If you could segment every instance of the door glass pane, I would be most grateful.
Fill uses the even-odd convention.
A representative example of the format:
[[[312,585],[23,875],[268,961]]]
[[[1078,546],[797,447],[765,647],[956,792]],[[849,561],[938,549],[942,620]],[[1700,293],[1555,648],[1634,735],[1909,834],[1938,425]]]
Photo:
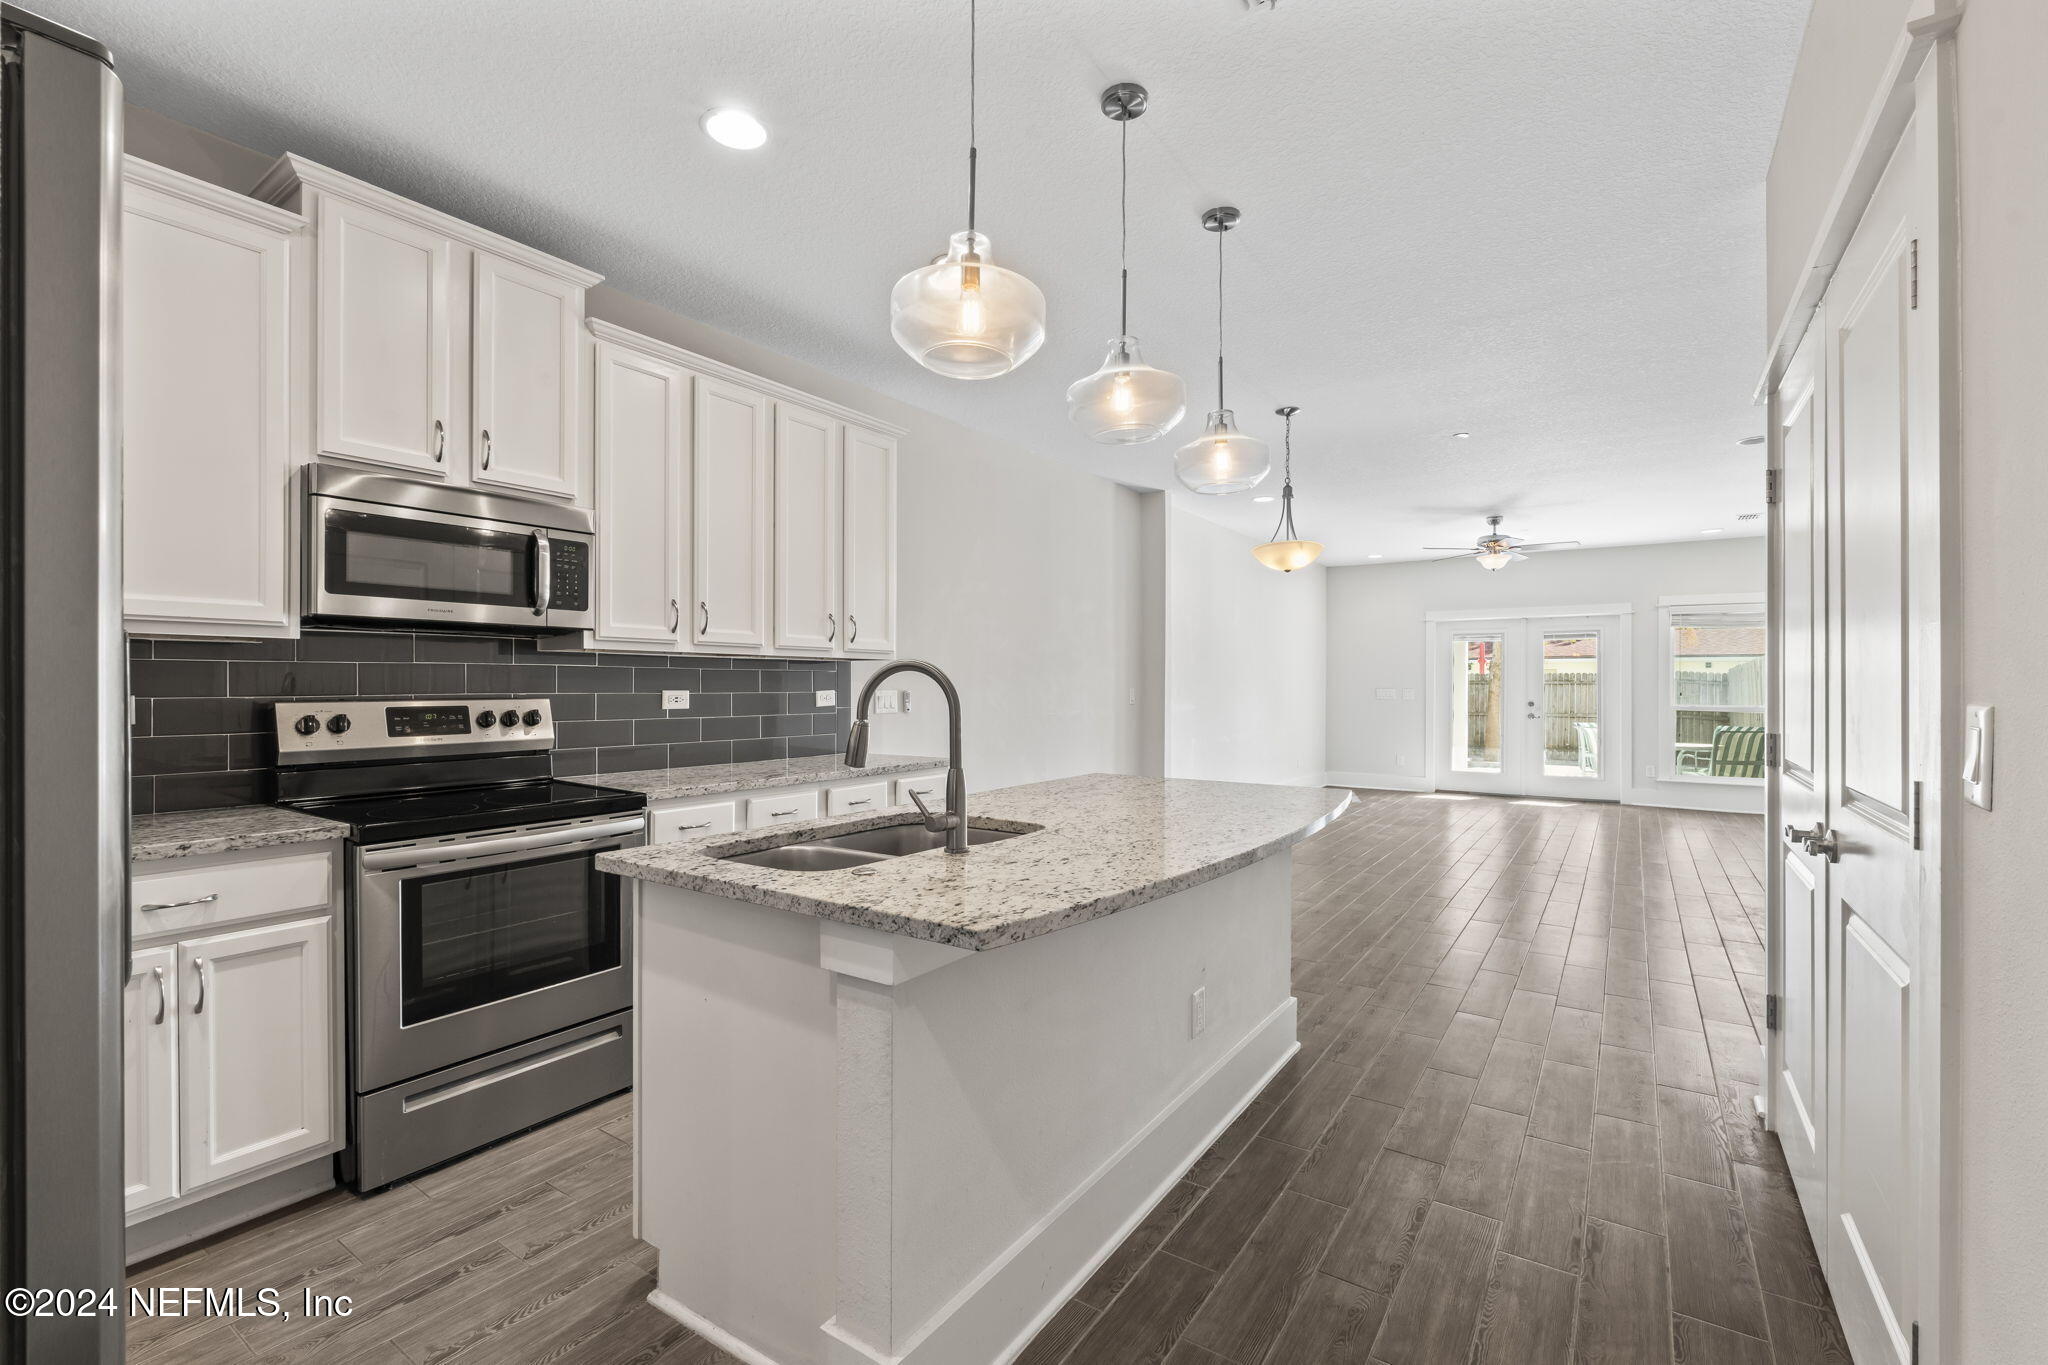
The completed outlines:
[[[585,853],[407,880],[402,893],[402,1023],[411,1025],[621,965],[619,879],[596,872],[592,853]]]
[[[1600,776],[1599,637],[1598,633],[1548,633],[1543,636],[1542,669],[1543,763],[1546,776]]]
[[[1503,685],[1503,641],[1500,635],[1459,636],[1454,639],[1454,674],[1452,708],[1452,768],[1460,772],[1501,772]]]

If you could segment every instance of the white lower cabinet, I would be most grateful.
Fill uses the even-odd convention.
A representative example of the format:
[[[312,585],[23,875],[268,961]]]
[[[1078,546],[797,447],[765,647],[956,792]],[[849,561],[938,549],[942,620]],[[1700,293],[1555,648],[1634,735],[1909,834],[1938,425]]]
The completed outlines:
[[[916,793],[928,807],[935,809],[945,798],[945,773],[941,771],[896,779],[894,783],[895,795],[894,805],[913,805],[912,792]]]
[[[300,849],[266,858],[239,855],[181,860],[133,878],[137,937],[123,996],[124,1181],[126,1209],[131,1222],[339,1149],[342,1144],[340,966],[333,855]],[[177,922],[180,906],[209,919]]]
[[[738,827],[737,804],[733,800],[654,810],[651,814],[651,842],[659,843],[732,832]]]
[[[884,808],[891,804],[889,799],[890,785],[885,779],[876,782],[827,788],[827,814],[834,815],[859,814]]]
[[[123,994],[124,1201],[129,1213],[172,1199],[176,1192],[177,1130],[177,951],[172,945],[134,952]]]
[[[812,791],[777,791],[746,800],[747,828],[753,830],[779,824],[818,818],[820,811],[820,792]]]

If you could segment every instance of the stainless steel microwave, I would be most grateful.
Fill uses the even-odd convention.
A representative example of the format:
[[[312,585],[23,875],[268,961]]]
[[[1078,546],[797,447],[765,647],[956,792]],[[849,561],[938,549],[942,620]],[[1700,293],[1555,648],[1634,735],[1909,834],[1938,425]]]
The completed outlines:
[[[586,629],[594,624],[591,602],[593,523],[588,511],[563,505],[312,464],[305,472],[307,518],[305,540],[305,619],[315,622],[542,633]]]

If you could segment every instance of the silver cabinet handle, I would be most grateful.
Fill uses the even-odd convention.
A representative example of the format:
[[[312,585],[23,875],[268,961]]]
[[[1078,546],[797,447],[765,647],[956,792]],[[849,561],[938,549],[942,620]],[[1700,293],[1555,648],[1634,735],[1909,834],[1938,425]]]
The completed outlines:
[[[710,617],[709,618],[708,606],[705,602],[700,600],[700,607],[701,621],[699,634],[708,634]]]
[[[796,809],[792,809],[776,811],[772,810],[768,813],[773,817],[779,818],[794,815],[798,813]]]
[[[435,442],[433,459],[438,463],[443,462],[445,455],[445,427],[443,421],[437,418],[433,423]]]
[[[679,634],[680,624],[680,609],[678,599],[672,598],[670,603],[671,611],[671,634]]]
[[[848,642],[849,646],[857,641],[858,633],[857,617],[849,612],[849,631]]]
[[[483,429],[481,433],[482,447],[482,469],[487,470],[491,467],[492,455],[492,448],[491,435],[488,429]]]
[[[203,1013],[206,997],[206,984],[205,961],[204,957],[194,957],[193,962],[197,988],[197,994],[193,1013],[196,1015]]]
[[[191,898],[169,902],[144,904],[139,908],[144,912],[154,912],[174,908],[213,903],[219,899],[219,893],[215,892]]]
[[[534,573],[534,588],[535,604],[532,611],[535,616],[545,617],[551,599],[552,565],[551,541],[546,528],[536,528],[532,533],[535,560]]]
[[[711,821],[706,821],[701,823],[689,824],[682,824],[677,827],[679,831],[685,831],[707,829],[711,827]]]
[[[157,1006],[153,1021],[156,1026],[165,1023],[167,1009],[167,998],[164,969],[160,966],[151,968],[157,995]]]
[[[846,803],[849,808],[854,807],[867,805],[872,803],[872,798],[864,798],[856,800],[851,800]]]
[[[836,617],[833,613],[828,613],[828,633],[827,637],[828,643],[834,642],[836,638],[837,625],[836,621]]]

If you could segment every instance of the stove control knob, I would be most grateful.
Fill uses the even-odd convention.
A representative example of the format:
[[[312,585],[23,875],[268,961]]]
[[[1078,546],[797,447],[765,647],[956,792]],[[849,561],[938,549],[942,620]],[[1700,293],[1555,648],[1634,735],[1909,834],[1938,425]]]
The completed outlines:
[[[479,728],[486,729],[493,727],[497,719],[495,713],[487,709],[478,711],[475,718],[475,723]]]
[[[329,732],[336,735],[340,735],[348,731],[353,723],[346,714],[336,714],[327,721],[326,727]]]
[[[537,726],[543,721],[542,713],[536,709],[526,710],[521,719],[523,724],[528,727]]]
[[[318,717],[312,714],[305,714],[293,722],[293,728],[296,733],[302,736],[309,736],[318,732],[321,727],[321,723]]]
[[[519,722],[519,713],[515,710],[507,709],[500,716],[501,725],[508,728],[517,726]]]

